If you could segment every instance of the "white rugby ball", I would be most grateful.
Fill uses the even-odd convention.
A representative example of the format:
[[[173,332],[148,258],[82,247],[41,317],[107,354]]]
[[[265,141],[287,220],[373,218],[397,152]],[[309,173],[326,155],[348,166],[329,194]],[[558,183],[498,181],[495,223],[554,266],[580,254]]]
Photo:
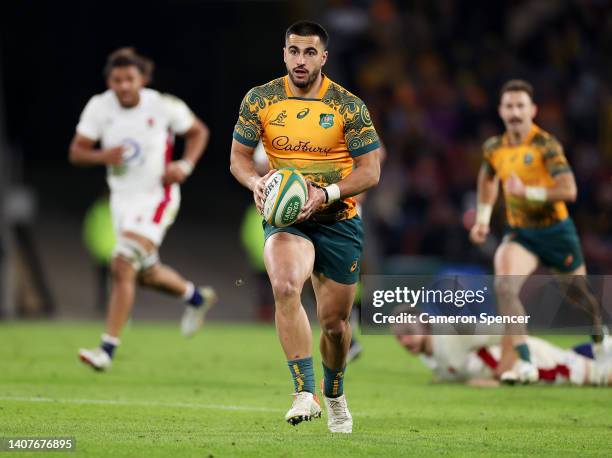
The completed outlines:
[[[263,209],[263,217],[268,224],[278,227],[285,227],[293,224],[296,220],[307,200],[308,192],[306,181],[303,176],[299,171],[292,169],[280,169],[270,176],[266,182],[264,192],[265,197]]]

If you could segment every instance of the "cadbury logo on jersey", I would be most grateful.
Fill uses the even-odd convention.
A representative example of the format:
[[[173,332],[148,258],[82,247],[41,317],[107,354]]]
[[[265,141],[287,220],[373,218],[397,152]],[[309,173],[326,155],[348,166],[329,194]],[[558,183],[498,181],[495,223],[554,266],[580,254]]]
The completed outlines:
[[[272,141],[272,145],[275,149],[279,150],[288,151],[297,151],[315,153],[321,153],[328,154],[331,150],[331,148],[326,148],[318,146],[311,145],[311,141],[299,141],[296,143],[292,143],[288,136],[277,136]]]

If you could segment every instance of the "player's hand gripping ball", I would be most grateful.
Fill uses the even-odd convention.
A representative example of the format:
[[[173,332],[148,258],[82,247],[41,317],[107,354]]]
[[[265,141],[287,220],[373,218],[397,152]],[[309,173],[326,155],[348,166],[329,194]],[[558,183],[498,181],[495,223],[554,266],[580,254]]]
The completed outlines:
[[[308,193],[307,184],[303,176],[299,171],[292,169],[280,169],[269,177],[265,184],[264,193],[265,198],[263,208],[263,216],[268,224],[278,227],[285,227],[293,224],[296,220],[307,200]]]

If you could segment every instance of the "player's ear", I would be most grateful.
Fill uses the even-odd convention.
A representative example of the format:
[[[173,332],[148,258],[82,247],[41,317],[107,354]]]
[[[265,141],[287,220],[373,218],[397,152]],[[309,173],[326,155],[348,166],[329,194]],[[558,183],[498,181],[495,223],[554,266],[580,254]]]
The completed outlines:
[[[532,119],[536,117],[538,110],[538,106],[534,103],[532,103]]]
[[[326,50],[324,50],[322,54],[322,66],[324,66],[327,60],[328,56],[328,51]]]
[[[287,63],[287,48],[285,47],[283,47],[283,59],[284,63]]]

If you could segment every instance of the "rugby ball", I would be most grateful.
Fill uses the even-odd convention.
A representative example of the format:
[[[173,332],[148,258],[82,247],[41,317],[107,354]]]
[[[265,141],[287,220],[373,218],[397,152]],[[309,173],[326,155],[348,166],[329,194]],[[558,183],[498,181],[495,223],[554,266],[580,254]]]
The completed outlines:
[[[263,217],[268,224],[278,227],[285,227],[294,223],[307,200],[308,192],[306,181],[301,173],[294,169],[280,169],[271,175],[265,183],[264,194],[265,198],[263,208]]]

